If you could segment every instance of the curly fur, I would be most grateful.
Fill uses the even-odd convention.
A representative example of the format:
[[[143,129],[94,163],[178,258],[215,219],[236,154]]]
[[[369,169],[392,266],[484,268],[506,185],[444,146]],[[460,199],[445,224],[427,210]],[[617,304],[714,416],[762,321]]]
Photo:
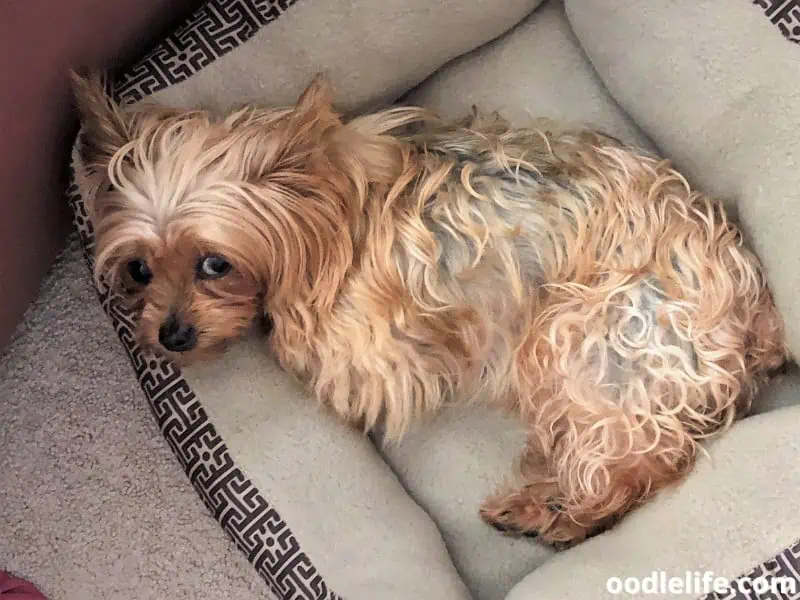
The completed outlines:
[[[573,543],[602,528],[690,470],[701,440],[725,429],[747,410],[759,386],[787,359],[782,328],[761,267],[728,219],[721,203],[696,191],[666,162],[637,153],[612,138],[587,130],[560,130],[550,124],[515,130],[499,118],[473,115],[461,123],[447,123],[419,108],[396,108],[346,121],[335,113],[326,81],[317,78],[292,109],[245,108],[226,117],[154,106],[120,108],[105,95],[97,79],[75,79],[84,121],[83,180],[97,232],[96,274],[125,287],[140,310],[141,340],[157,348],[159,325],[176,310],[199,329],[197,347],[172,359],[201,359],[245,331],[259,314],[268,314],[274,326],[269,341],[281,364],[308,384],[318,398],[346,420],[368,430],[381,423],[391,439],[399,439],[413,421],[451,401],[482,399],[517,413],[529,427],[529,442],[523,457],[523,484],[485,501],[482,516],[500,529],[539,534],[547,541]],[[234,265],[231,275],[213,282],[196,281],[192,265],[205,250],[223,255]],[[124,265],[133,257],[146,260],[154,273],[150,284],[138,287],[125,276]]]

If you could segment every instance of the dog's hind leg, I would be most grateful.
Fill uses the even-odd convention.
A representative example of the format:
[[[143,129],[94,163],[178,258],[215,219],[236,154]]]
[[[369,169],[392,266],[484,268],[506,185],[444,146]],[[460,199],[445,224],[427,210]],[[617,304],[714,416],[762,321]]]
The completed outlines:
[[[522,459],[523,486],[488,498],[481,507],[481,516],[489,523],[502,531],[538,537],[555,545],[571,545],[605,529],[636,505],[647,500],[658,490],[680,479],[691,469],[695,454],[695,444],[691,437],[682,433],[681,424],[666,417],[658,420],[643,420],[617,407],[605,404],[593,410],[576,403],[569,403],[566,411],[551,421],[549,432],[542,435],[533,433]]]

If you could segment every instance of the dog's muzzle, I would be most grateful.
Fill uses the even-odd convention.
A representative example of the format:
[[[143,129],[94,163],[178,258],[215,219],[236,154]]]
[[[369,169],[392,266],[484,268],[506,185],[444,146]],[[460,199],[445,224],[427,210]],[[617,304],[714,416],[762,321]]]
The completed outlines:
[[[197,343],[197,331],[195,327],[186,323],[177,314],[170,314],[159,329],[159,342],[163,347],[172,352],[185,352],[194,348]]]

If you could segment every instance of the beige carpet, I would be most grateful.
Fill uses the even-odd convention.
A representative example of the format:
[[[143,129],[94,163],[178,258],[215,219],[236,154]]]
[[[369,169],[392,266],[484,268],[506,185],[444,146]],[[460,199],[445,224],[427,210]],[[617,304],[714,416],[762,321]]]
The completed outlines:
[[[73,240],[52,270],[36,303],[30,308],[9,349],[0,360],[0,568],[32,580],[52,600],[178,600],[182,599],[227,600],[270,599],[268,588],[204,508],[157,429],[122,348],[98,302],[77,244]]]

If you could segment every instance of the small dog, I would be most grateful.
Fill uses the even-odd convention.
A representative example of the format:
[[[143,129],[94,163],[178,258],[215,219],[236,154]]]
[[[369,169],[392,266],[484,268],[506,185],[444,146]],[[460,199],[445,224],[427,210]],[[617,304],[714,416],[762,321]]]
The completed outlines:
[[[702,440],[727,428],[747,410],[757,390],[788,358],[782,326],[761,267],[718,202],[695,191],[667,163],[636,153],[614,139],[590,130],[513,129],[499,118],[474,115],[459,123],[447,123],[417,107],[394,108],[345,121],[333,108],[329,84],[317,77],[292,108],[244,108],[219,119],[203,111],[114,104],[97,78],[73,77],[83,121],[81,182],[96,231],[96,275],[126,293],[137,310],[141,342],[178,361],[205,359],[248,330],[260,314],[272,318],[270,343],[281,365],[307,383],[316,396],[342,418],[369,431],[380,423],[389,439],[399,439],[413,420],[450,402],[481,398],[519,415],[530,434],[521,460],[523,483],[486,500],[480,514],[496,528],[566,545],[585,539],[690,471]]]

